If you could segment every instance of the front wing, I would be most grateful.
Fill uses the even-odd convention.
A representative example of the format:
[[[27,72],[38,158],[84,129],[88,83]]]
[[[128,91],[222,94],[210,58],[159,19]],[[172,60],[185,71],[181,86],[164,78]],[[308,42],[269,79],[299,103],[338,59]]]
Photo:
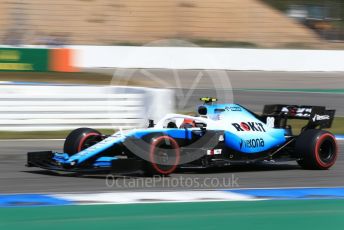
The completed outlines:
[[[79,173],[98,173],[115,172],[119,173],[140,171],[143,167],[143,160],[137,159],[129,159],[131,158],[124,159],[120,159],[112,160],[108,166],[95,166],[91,164],[86,164],[82,166],[74,167],[69,166],[71,165],[64,165],[54,160],[55,153],[51,151],[43,151],[39,152],[31,152],[27,153],[27,167],[36,167],[52,171],[59,171]]]

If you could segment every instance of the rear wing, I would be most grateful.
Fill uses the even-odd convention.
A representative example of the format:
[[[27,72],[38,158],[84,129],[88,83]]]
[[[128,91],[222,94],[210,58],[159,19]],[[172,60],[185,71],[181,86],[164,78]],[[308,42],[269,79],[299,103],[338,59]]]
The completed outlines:
[[[335,114],[335,110],[329,110],[322,106],[315,106],[293,105],[273,104],[271,105],[265,105],[263,111],[262,118],[267,122],[273,122],[273,126],[277,128],[285,128],[288,119],[295,119],[308,120],[308,122],[304,129],[325,128],[331,128],[332,124]]]

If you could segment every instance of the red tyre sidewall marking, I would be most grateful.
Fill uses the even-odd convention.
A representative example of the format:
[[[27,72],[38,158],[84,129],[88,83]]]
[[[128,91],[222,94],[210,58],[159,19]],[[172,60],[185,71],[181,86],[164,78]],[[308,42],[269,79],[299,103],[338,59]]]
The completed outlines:
[[[317,163],[322,167],[327,168],[332,166],[335,162],[337,158],[337,154],[338,148],[336,140],[334,136],[330,134],[323,134],[322,137],[321,135],[317,141],[315,148],[315,155]],[[331,162],[327,163],[323,162],[320,158],[319,152],[320,146],[321,145],[323,141],[326,137],[328,137],[332,138],[335,144],[335,154],[334,158]]]
[[[158,172],[165,175],[168,174],[172,173],[177,167],[179,163],[180,157],[180,151],[178,143],[172,138],[168,136],[163,136],[156,138],[153,142],[150,149],[150,162],[151,162],[154,169]],[[157,146],[162,140],[167,140],[165,139],[169,140],[173,148],[175,149],[176,153],[176,158],[175,163],[174,163],[172,168],[168,170],[164,170],[160,169],[154,159],[155,150]]]
[[[94,136],[99,136],[99,134],[97,133],[89,133],[85,135],[84,135],[80,141],[78,147],[77,151],[80,152],[84,143],[89,137]]]

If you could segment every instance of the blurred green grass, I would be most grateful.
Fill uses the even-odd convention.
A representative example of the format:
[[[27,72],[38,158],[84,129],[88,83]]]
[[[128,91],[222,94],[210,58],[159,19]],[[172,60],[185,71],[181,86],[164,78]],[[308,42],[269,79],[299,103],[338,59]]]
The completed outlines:
[[[139,204],[95,205],[28,207],[14,207],[0,208],[0,228],[5,230],[42,230],[81,229],[85,230],[104,229],[138,229],[142,230],[161,229],[167,230],[192,229],[202,230],[217,229],[234,229],[247,230],[260,229],[269,230],[310,229],[314,230],[335,229],[343,229],[344,219],[343,199],[320,199],[302,200],[281,200],[247,201],[209,202],[199,202]]]

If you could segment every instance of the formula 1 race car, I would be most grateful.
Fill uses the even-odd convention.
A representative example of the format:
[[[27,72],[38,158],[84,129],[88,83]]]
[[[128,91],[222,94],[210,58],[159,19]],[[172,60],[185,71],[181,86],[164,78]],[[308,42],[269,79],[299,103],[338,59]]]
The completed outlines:
[[[65,140],[63,153],[49,151],[28,153],[27,166],[41,168],[54,171],[62,171],[82,173],[113,172],[117,173],[141,171],[149,175],[169,175],[179,168],[207,168],[239,164],[245,164],[261,162],[296,161],[304,169],[328,169],[335,164],[338,153],[336,139],[331,133],[321,129],[330,128],[335,114],[335,110],[329,110],[321,106],[304,106],[275,104],[265,106],[262,115],[258,115],[238,104],[216,104],[217,98],[201,98],[203,104],[198,107],[198,116],[192,116],[177,114],[169,114],[156,123],[150,121],[148,128],[117,132],[107,137],[94,129],[86,128],[80,128],[71,132]],[[293,135],[292,128],[287,122],[291,119],[299,119],[307,121],[299,135]]]

